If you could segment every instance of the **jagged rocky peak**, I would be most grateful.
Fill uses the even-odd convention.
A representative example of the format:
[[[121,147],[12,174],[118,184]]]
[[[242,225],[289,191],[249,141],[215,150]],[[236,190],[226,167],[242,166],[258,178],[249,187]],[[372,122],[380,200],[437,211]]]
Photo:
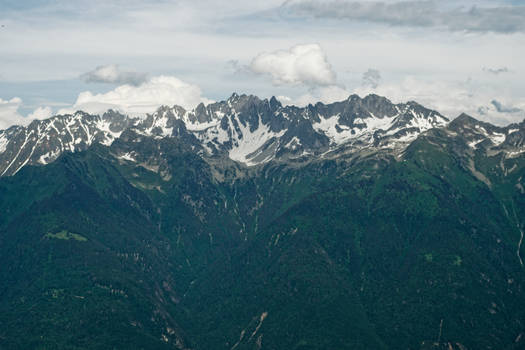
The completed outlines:
[[[491,129],[501,129],[496,126],[476,119],[465,113],[462,114],[450,122],[449,129],[461,130],[467,132],[472,132],[481,127]]]
[[[25,164],[46,164],[54,161],[65,151],[73,152],[85,150],[94,143],[109,145],[126,129],[135,123],[133,119],[114,111],[109,111],[101,115],[93,115],[80,111],[73,114],[58,115],[45,120],[34,120],[27,127],[19,126],[12,127],[2,133],[0,137],[0,176],[16,174]]]
[[[380,117],[391,117],[395,115],[398,111],[395,105],[388,99],[384,97],[373,94],[369,94],[359,102],[369,111],[372,112],[375,116]]]
[[[525,149],[525,118],[521,123],[517,124],[512,124],[507,127],[507,136],[505,141],[505,145],[516,148],[521,149]]]
[[[505,152],[506,156],[511,157],[521,154],[525,152],[525,120],[520,123],[514,123],[504,127],[495,126],[489,123],[478,120],[464,113],[449,123],[446,129],[452,136],[462,140],[470,149],[476,150],[480,150],[494,154],[501,152]]]
[[[217,119],[217,117],[214,113],[210,113],[211,109],[207,108],[203,103],[200,103],[194,110],[191,116],[193,116],[193,123],[206,123],[210,122],[215,119]]]
[[[472,117],[464,113],[462,114],[452,121],[451,121],[449,125],[449,129],[463,132],[466,134],[482,134],[484,135],[496,133],[504,133],[506,134],[521,133],[525,131],[525,119],[519,123],[513,123],[506,126],[497,126],[490,123],[479,120]]]
[[[135,124],[140,118],[132,118],[128,116],[116,111],[110,110],[102,115],[102,117],[95,115],[92,120],[94,121],[96,126],[102,129],[103,128],[107,127],[110,133],[114,133],[116,137],[126,129],[131,126]],[[89,118],[89,114],[86,114],[83,119]]]
[[[469,147],[476,149],[480,147],[485,147],[497,146],[503,143],[506,139],[508,129],[500,127],[478,120],[464,113],[449,124],[448,129],[453,131],[460,135],[467,143]]]
[[[258,96],[233,93],[227,100],[208,104],[200,104],[191,111],[178,106],[162,106],[155,112],[140,118],[133,118],[112,110],[100,115],[92,115],[82,112],[69,115],[56,116],[46,120],[33,122],[28,127],[15,127],[0,132],[0,174],[7,175],[13,174],[26,164],[46,164],[53,161],[63,152],[84,150],[95,142],[110,146],[125,130],[131,130],[137,135],[159,139],[170,137],[189,144],[202,157],[225,157],[249,166],[275,161],[288,161],[292,159],[316,159],[343,147],[346,153],[359,151],[367,148],[386,149],[401,149],[424,132],[432,128],[446,126],[449,120],[437,112],[426,108],[414,102],[395,104],[384,97],[372,94],[362,98],[357,95],[350,95],[346,100],[328,104],[318,103],[304,107],[284,106],[274,97],[262,100]],[[519,144],[521,139],[517,137],[514,143]]]
[[[268,114],[272,114],[282,109],[282,105],[274,96],[269,99],[261,99],[257,96],[244,94],[240,95],[233,93],[231,97],[224,102],[219,102],[219,104],[223,104],[227,106],[226,111],[233,114],[246,117],[248,115],[260,115],[264,117]],[[265,122],[270,120],[265,117]]]
[[[313,111],[317,122],[321,118],[330,118],[334,116],[338,118],[339,124],[352,128],[365,129],[371,124],[375,124],[372,120],[381,120],[388,124],[391,118],[395,118],[398,126],[402,124],[410,124],[412,120],[413,126],[422,127],[421,122],[413,122],[414,119],[424,119],[429,121],[427,127],[432,127],[441,126],[447,123],[448,119],[437,112],[426,108],[414,102],[410,102],[405,104],[394,104],[387,98],[373,94],[371,94],[361,99],[358,95],[351,95],[347,100],[326,105],[321,103],[317,103]]]
[[[235,109],[239,111],[245,108],[249,108],[249,107],[260,103],[263,101],[254,95],[250,95],[233,93],[227,101],[228,105]]]
[[[436,127],[442,127],[448,124],[449,120],[438,112],[424,107],[413,101],[407,102],[409,103],[396,105],[396,109],[400,112],[396,115],[396,119],[392,126],[395,128],[411,128],[414,130],[424,131]]]
[[[274,96],[272,96],[269,101],[270,108],[273,110],[276,110],[282,107],[282,105],[280,101]]]
[[[370,94],[362,98],[356,94],[350,96],[345,102],[345,109],[346,113],[352,113],[356,117],[366,117],[371,116],[379,118],[390,117],[395,115],[399,112],[395,105],[387,98],[374,94]]]

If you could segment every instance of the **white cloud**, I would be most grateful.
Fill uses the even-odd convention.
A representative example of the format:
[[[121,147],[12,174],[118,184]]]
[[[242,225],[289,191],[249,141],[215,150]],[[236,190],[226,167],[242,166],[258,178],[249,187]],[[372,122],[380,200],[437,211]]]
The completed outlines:
[[[51,117],[53,113],[52,109],[49,107],[38,107],[31,113],[26,116],[22,115],[19,110],[22,107],[23,103],[22,99],[18,97],[15,97],[9,100],[4,100],[0,97],[0,130],[9,128],[10,126],[17,125],[21,125],[25,126],[29,124],[32,120],[37,119],[45,119]]]
[[[199,87],[185,82],[173,76],[156,76],[137,86],[127,85],[122,85],[106,93],[94,94],[88,91],[80,93],[74,105],[70,108],[60,110],[59,113],[71,113],[77,110],[82,110],[89,113],[102,113],[111,108],[132,115],[139,115],[154,112],[160,105],[179,105],[187,109],[191,109],[201,102],[208,103],[211,101],[201,96],[201,91]]]
[[[82,75],[81,78],[89,83],[102,83],[125,84],[138,85],[144,82],[147,78],[147,74],[143,73],[136,72],[130,71],[122,71],[118,65],[114,64],[99,66],[95,69]]]
[[[334,85],[330,86],[322,87],[311,89],[308,93],[298,96],[300,97],[293,98],[286,96],[279,96],[277,97],[280,102],[285,105],[305,106],[309,104],[314,104],[318,102],[326,103],[331,103],[344,100],[348,98],[351,93],[347,90],[345,88]]]
[[[45,107],[39,107],[32,112],[26,117],[30,120],[39,119],[46,119],[52,116],[53,112],[51,108],[47,106]]]
[[[202,88],[206,95],[220,100],[234,91],[264,95],[286,95],[295,100],[307,91],[311,98],[322,94],[307,89],[320,84],[283,83],[279,86],[271,86],[273,74],[266,72],[270,79],[260,79],[248,68],[253,58],[260,52],[274,52],[276,48],[289,48],[298,43],[318,42],[328,56],[332,72],[337,72],[337,83],[346,85],[350,91],[362,84],[362,75],[370,66],[379,69],[382,77],[379,93],[404,101],[414,98],[424,104],[429,101],[453,111],[448,115],[453,116],[465,105],[470,108],[488,106],[495,117],[501,116],[490,103],[494,98],[508,106],[521,106],[518,102],[524,95],[525,59],[524,31],[515,31],[523,26],[521,10],[505,14],[486,10],[503,6],[504,0],[456,0],[434,1],[429,11],[419,9],[418,4],[404,8],[386,5],[402,2],[398,0],[355,1],[362,3],[383,3],[379,11],[369,10],[363,5],[358,12],[344,11],[346,0],[327,0],[323,2],[344,4],[338,8],[327,6],[324,15],[316,0],[312,11],[305,7],[297,7],[291,16],[279,16],[275,10],[284,0],[260,2],[203,0],[199,1],[81,0],[77,1],[58,0],[46,2],[45,8],[0,13],[0,17],[7,26],[0,34],[2,44],[0,96],[20,96],[26,104],[38,106],[44,101],[61,101],[71,105],[80,91],[89,90],[94,94],[114,89],[100,90],[100,86],[88,88],[77,78],[101,63],[120,62],[122,71],[129,67],[154,75],[173,74]],[[416,77],[419,82],[426,82],[461,92],[459,108],[453,108],[453,97],[445,90],[427,88],[434,96],[423,96],[417,91],[410,93],[407,87],[402,94],[395,91],[407,74]],[[484,93],[469,101],[470,90],[449,82],[455,79],[466,79],[470,76],[477,80],[475,89],[483,89]],[[62,87],[55,83],[43,86],[39,81],[68,79]],[[233,62],[226,68],[223,63],[232,58],[238,59],[241,64]],[[91,102],[99,109],[114,105]],[[480,11],[467,13],[475,4]],[[434,12],[440,19],[427,19]],[[499,21],[501,14],[512,21]],[[491,26],[494,31],[482,32]],[[350,18],[362,15],[362,20]],[[383,84],[392,85],[390,91]],[[480,20],[479,25],[471,19]],[[236,74],[225,74],[233,70]]]
[[[266,53],[262,53],[253,59],[249,67],[254,73],[271,75],[274,85],[282,85],[286,84],[293,85],[298,85],[303,84],[313,86],[326,86],[335,84],[336,80],[336,75],[327,59],[326,55],[319,44],[308,44],[306,45],[297,45],[292,47],[288,50],[282,50]]]
[[[276,97],[278,101],[279,101],[284,105],[294,105],[294,103],[293,99],[288,96],[282,95],[280,95]]]
[[[11,126],[15,124],[19,124],[24,121],[22,116],[19,114],[18,109],[22,105],[22,101],[19,97],[15,97],[9,100],[4,100],[0,98],[0,129],[6,129]]]

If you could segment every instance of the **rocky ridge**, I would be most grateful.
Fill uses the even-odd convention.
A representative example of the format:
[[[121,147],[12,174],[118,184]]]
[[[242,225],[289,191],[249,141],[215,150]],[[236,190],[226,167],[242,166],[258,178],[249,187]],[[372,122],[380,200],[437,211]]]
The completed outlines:
[[[91,115],[80,111],[71,115],[58,115],[45,120],[35,120],[26,127],[16,126],[0,131],[0,176],[13,175],[26,165],[43,165],[54,161],[64,152],[82,151],[95,143],[110,145],[126,131],[128,135],[142,136],[157,138],[178,137],[205,159],[230,159],[244,166],[255,166],[273,161],[306,161],[362,151],[383,149],[399,154],[422,133],[434,128],[446,128],[451,133],[459,133],[468,139],[468,145],[473,149],[489,147],[491,152],[506,149],[510,156],[524,152],[524,123],[501,128],[477,121],[467,116],[462,116],[451,123],[440,113],[426,108],[415,102],[395,104],[384,97],[371,94],[363,98],[352,94],[347,100],[330,104],[319,103],[301,108],[293,106],[284,106],[274,97],[260,100],[257,96],[233,94],[229,99],[207,105],[201,104],[190,112],[179,106],[161,107],[154,113],[141,118],[133,118],[111,110],[101,115]],[[134,161],[133,151],[117,155],[127,160]]]

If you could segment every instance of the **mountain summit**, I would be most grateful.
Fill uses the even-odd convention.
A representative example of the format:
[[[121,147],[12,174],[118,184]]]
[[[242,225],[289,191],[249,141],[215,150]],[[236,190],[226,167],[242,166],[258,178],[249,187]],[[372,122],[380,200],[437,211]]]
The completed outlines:
[[[353,95],[344,101],[328,104],[319,103],[301,108],[293,106],[284,106],[274,97],[262,100],[255,96],[234,94],[225,101],[205,105],[201,104],[189,112],[178,106],[160,108],[154,113],[143,118],[132,118],[110,110],[100,116],[78,112],[72,115],[59,115],[43,121],[35,120],[28,127],[15,126],[0,132],[0,175],[13,175],[25,165],[47,164],[58,158],[63,152],[84,150],[94,143],[109,145],[127,129],[144,136],[185,138],[204,157],[225,157],[250,167],[272,161],[307,159],[326,156],[343,148],[354,151],[369,148],[399,149],[430,128],[445,126],[448,121],[445,117],[414,102],[403,104],[394,104],[386,98],[371,94],[363,98]]]

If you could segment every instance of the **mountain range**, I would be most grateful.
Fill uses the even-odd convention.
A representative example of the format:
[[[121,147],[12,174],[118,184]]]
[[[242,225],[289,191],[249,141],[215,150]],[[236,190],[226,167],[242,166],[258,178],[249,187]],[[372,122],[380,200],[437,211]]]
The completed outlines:
[[[0,175],[12,175],[25,165],[47,164],[55,160],[65,151],[74,152],[84,150],[94,143],[110,145],[125,132],[150,137],[176,137],[195,147],[196,153],[208,158],[225,157],[248,166],[253,166],[277,160],[294,160],[327,157],[344,149],[351,151],[367,148],[395,148],[396,143],[405,144],[413,140],[422,132],[434,127],[445,126],[448,120],[437,112],[425,108],[414,102],[395,105],[385,98],[375,95],[370,95],[362,99],[355,95],[350,96],[348,100],[327,105],[320,103],[303,108],[292,106],[283,107],[277,99],[261,100],[255,96],[233,94],[228,100],[207,105],[201,104],[189,112],[178,106],[161,108],[145,118],[131,118],[111,110],[100,116],[78,112],[73,115],[61,115],[43,121],[35,120],[27,127],[15,126],[0,132]]]
[[[0,308],[0,348],[75,349],[383,349],[525,349],[525,249],[522,245],[525,227],[525,122],[498,127],[463,114],[452,120],[415,102],[395,104],[380,95],[350,96],[347,100],[330,104],[319,103],[302,108],[282,105],[277,99],[233,94],[228,100],[186,110],[179,106],[163,107],[143,117],[129,117],[113,110],[97,116],[82,112],[57,116],[0,131]]]

